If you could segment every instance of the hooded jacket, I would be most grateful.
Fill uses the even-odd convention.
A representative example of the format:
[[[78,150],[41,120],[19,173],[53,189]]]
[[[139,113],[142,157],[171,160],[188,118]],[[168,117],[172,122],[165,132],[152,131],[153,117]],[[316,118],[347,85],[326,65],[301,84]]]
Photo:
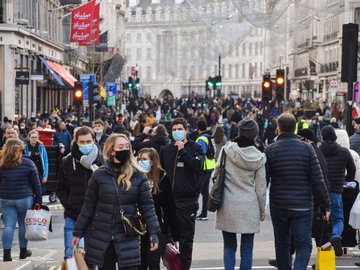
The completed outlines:
[[[245,147],[239,147],[237,143],[233,142],[229,142],[224,146],[220,155],[226,153],[225,170],[225,184],[223,196],[223,202],[216,214],[216,219],[215,228],[221,230],[234,233],[258,233],[260,230],[260,213],[265,213],[266,191],[266,172],[265,170],[266,156],[253,146]],[[216,171],[220,165],[220,159],[215,168]]]
[[[342,194],[344,181],[351,181],[355,179],[356,168],[352,157],[348,149],[341,147],[338,143],[330,141],[326,141],[319,147],[324,155],[327,162],[328,168],[328,178],[330,185],[330,192],[340,194]],[[345,176],[345,170],[347,170],[346,177]]]

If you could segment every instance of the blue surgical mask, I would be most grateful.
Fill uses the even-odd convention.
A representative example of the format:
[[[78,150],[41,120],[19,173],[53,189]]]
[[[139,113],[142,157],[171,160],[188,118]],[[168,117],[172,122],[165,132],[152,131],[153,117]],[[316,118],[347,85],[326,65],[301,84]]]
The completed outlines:
[[[146,173],[147,171],[147,173],[151,171],[151,169],[152,165],[150,160],[141,160],[139,161],[139,165]]]
[[[175,141],[183,141],[185,138],[185,131],[183,130],[175,130],[177,131],[172,131],[172,136]]]
[[[102,134],[103,133],[103,129],[98,129],[100,130],[94,129],[94,132],[97,134]]]
[[[94,146],[94,145],[92,142],[91,144],[81,145],[79,145],[79,149],[82,154],[87,155],[91,152]]]

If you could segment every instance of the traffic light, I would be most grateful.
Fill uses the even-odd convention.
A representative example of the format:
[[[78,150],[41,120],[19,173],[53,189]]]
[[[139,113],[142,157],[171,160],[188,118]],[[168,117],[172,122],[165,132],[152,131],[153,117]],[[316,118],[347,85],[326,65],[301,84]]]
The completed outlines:
[[[138,89],[139,89],[141,84],[140,85],[140,80],[138,77],[135,81],[135,88]]]
[[[282,100],[284,99],[284,95],[285,77],[285,70],[283,69],[277,69],[276,72],[276,97],[278,100]]]
[[[208,91],[212,90],[214,86],[213,80],[212,76],[211,78],[210,76],[206,82],[206,90]]]
[[[262,91],[262,100],[266,102],[270,102],[272,99],[272,83],[270,74],[265,74],[264,76],[263,74]]]
[[[74,86],[73,93],[73,97],[74,105],[78,107],[82,105],[83,103],[83,92],[82,83],[80,82],[76,82]]]
[[[134,81],[133,83],[133,78],[132,77],[128,77],[128,89],[133,89],[134,83],[133,85]]]
[[[91,81],[90,81],[88,86],[89,94],[89,103],[90,107],[92,104],[93,106],[94,100],[99,93],[98,88],[98,84],[95,84]]]
[[[221,89],[222,87],[222,78],[219,74],[219,76],[214,77],[214,82],[216,89]]]

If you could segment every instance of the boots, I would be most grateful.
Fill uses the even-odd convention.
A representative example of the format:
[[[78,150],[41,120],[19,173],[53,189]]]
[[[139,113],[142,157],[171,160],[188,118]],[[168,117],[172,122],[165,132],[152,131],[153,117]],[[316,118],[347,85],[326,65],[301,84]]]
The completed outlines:
[[[32,252],[26,248],[20,248],[20,252],[19,259],[26,259],[26,258],[31,256],[32,254]]]
[[[8,261],[12,261],[11,254],[11,249],[4,249],[3,252],[3,261],[6,262]]]

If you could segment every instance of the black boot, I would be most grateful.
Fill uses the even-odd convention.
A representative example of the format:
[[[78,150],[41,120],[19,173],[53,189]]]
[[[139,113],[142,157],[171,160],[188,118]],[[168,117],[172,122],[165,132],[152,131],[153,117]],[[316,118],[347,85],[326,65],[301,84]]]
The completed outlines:
[[[20,254],[19,259],[26,259],[26,258],[31,256],[32,254],[32,252],[26,248],[20,248]]]
[[[11,254],[11,249],[4,249],[3,252],[3,261],[6,262],[8,261],[12,261]]]

